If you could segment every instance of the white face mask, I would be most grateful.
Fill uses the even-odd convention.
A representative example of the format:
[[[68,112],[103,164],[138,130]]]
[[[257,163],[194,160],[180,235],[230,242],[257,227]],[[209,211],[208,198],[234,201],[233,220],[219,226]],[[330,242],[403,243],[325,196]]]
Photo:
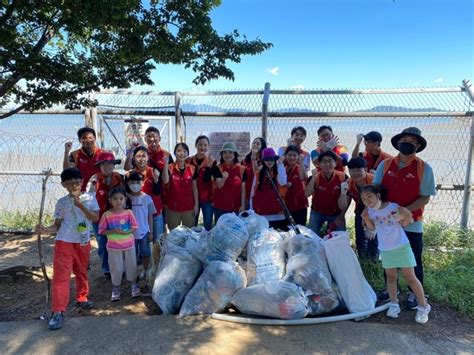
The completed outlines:
[[[132,183],[128,185],[130,186],[129,187],[131,191],[135,193],[141,191],[141,184],[139,183]]]

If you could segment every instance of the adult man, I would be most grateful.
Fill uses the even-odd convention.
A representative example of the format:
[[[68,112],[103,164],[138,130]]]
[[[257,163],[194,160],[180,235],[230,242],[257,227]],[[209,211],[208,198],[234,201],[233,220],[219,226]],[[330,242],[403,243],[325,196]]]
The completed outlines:
[[[352,153],[352,158],[359,156],[360,145],[363,139],[365,146],[365,151],[363,152],[363,156],[367,163],[367,172],[374,173],[380,163],[384,160],[392,157],[391,155],[381,150],[382,135],[376,131],[371,131],[365,135],[361,134],[357,134],[357,140],[356,144]]]
[[[406,208],[412,212],[414,222],[404,228],[408,238],[416,260],[415,275],[423,285],[423,270],[422,261],[423,239],[422,241],[423,229],[422,218],[424,206],[429,202],[430,196],[436,195],[434,178],[432,168],[425,162],[415,155],[424,150],[427,144],[426,140],[422,137],[420,129],[414,127],[410,127],[405,129],[400,133],[391,138],[391,142],[394,148],[398,150],[399,154],[395,157],[387,159],[380,163],[376,171],[373,182],[374,185],[382,185],[387,192],[386,200],[392,202],[396,203]],[[413,293],[410,290],[405,308],[414,309],[417,307],[417,301]]]
[[[308,227],[319,235],[322,225],[327,222],[329,230],[345,230],[344,216],[338,205],[338,200],[341,193],[341,183],[345,181],[346,177],[344,173],[336,170],[337,155],[331,151],[325,151],[318,155],[318,162],[321,170],[318,174],[317,169],[313,169],[311,177],[305,189],[305,194],[307,197],[312,196],[310,219]]]
[[[365,185],[372,184],[373,179],[373,175],[366,172],[367,164],[363,157],[358,156],[351,159],[347,165],[350,177],[347,181],[341,184],[341,194],[338,201],[339,206],[345,215],[353,199],[355,203],[355,224],[356,246],[359,258],[367,258],[374,262],[378,261],[378,243],[375,235],[370,235],[371,239],[367,240],[366,235],[362,221],[361,215],[364,209],[364,206],[360,197],[360,191]]]
[[[83,127],[78,130],[77,133],[78,138],[81,144],[81,148],[72,152],[71,153],[72,142],[66,142],[63,161],[63,169],[72,168],[76,168],[80,170],[83,178],[83,182],[80,191],[85,192],[87,184],[91,176],[100,172],[100,168],[97,164],[99,155],[104,151],[96,146],[96,135],[95,130],[89,127]]]
[[[332,151],[336,157],[336,170],[344,172],[344,167],[349,159],[348,149],[343,145],[339,145],[339,138],[333,134],[331,126],[324,125],[319,127],[317,132],[318,136],[317,148],[311,152],[311,159],[314,165],[317,169],[319,173],[321,169],[318,158],[321,153],[328,151]]]
[[[305,171],[309,171],[310,167],[310,154],[303,149],[302,145],[306,138],[307,132],[305,128],[301,126],[295,126],[291,131],[291,137],[288,145],[295,145],[299,150],[299,154],[302,158]],[[278,154],[280,156],[284,156],[287,146],[279,147]]]

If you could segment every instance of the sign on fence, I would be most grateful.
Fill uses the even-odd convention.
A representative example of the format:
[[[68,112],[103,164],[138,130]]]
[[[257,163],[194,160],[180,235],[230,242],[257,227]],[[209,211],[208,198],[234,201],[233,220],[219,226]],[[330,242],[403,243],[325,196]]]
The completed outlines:
[[[249,152],[250,148],[250,132],[210,132],[209,135],[210,145],[209,150],[210,154],[214,159],[218,159],[222,147],[224,143],[229,142],[234,142],[236,145],[239,154],[240,160]]]

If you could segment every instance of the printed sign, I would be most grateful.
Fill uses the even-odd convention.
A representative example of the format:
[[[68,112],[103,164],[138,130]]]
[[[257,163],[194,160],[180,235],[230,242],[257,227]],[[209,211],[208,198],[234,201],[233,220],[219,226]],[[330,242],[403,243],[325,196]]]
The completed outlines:
[[[214,159],[218,159],[220,155],[220,151],[224,143],[229,142],[235,143],[239,154],[239,161],[244,158],[246,154],[250,151],[250,132],[210,132],[209,135],[210,145],[209,150],[210,154]]]

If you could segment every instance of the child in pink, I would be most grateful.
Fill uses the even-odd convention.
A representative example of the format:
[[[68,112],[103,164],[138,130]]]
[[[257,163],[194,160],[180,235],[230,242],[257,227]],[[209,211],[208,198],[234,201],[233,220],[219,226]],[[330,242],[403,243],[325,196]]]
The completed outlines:
[[[121,297],[119,287],[121,283],[123,272],[125,271],[127,280],[132,282],[132,292],[131,290],[132,299],[141,295],[138,283],[136,282],[137,276],[137,264],[135,250],[135,245],[133,233],[137,230],[138,224],[132,211],[125,209],[126,198],[125,191],[121,188],[115,188],[109,191],[109,201],[112,208],[104,213],[99,223],[99,234],[107,235],[107,250],[109,254],[109,266],[113,288],[112,291],[111,301],[118,301]]]

